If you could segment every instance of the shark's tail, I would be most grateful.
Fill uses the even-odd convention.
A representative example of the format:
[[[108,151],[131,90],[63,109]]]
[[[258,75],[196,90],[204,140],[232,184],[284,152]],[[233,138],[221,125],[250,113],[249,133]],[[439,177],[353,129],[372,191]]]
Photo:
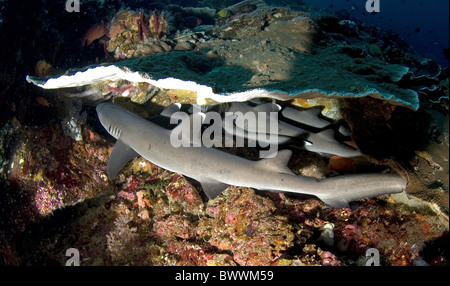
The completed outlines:
[[[340,208],[347,207],[349,202],[352,201],[384,194],[399,193],[405,190],[407,183],[400,175],[394,174],[365,174],[363,175],[346,175],[329,178],[319,181],[322,191],[315,194],[318,197],[323,201],[331,206]]]

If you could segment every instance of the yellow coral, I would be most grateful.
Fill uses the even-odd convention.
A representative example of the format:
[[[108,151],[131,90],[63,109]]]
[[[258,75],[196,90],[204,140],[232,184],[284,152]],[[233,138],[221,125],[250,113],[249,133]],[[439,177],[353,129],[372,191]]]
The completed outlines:
[[[230,11],[226,9],[223,9],[219,11],[218,14],[219,17],[226,18],[230,16]]]

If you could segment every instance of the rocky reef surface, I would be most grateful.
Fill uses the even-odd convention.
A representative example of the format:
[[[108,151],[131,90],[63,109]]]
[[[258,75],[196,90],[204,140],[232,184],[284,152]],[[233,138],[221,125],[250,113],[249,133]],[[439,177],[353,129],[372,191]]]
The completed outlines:
[[[116,1],[103,1],[102,6],[95,6],[97,1],[86,1],[86,5],[95,7],[84,15],[71,15],[69,20],[59,16],[48,22],[43,9],[55,14],[52,6],[37,7],[40,33],[54,39],[55,46],[40,45],[36,39],[35,56],[10,46],[4,51],[17,55],[0,64],[1,102],[5,109],[1,116],[0,141],[1,218],[0,231],[0,263],[8,265],[64,265],[68,259],[64,254],[67,249],[75,248],[80,251],[81,265],[365,265],[366,250],[374,248],[379,251],[382,265],[448,265],[448,191],[449,185],[448,168],[448,72],[433,61],[415,54],[402,40],[389,32],[306,6],[291,8],[264,5],[258,0],[239,5],[202,1],[204,7],[195,9],[176,5],[131,7],[123,7]],[[408,180],[407,194],[369,198],[353,203],[350,208],[332,208],[313,198],[231,186],[214,200],[208,200],[197,182],[162,169],[140,157],[131,161],[118,177],[111,181],[105,176],[106,168],[113,141],[98,123],[94,108],[97,101],[112,100],[148,118],[173,102],[212,104],[222,100],[243,100],[262,96],[279,100],[279,104],[304,109],[320,106],[323,118],[332,122],[345,122],[351,130],[352,141],[347,143],[365,154],[362,162],[336,156],[325,158],[311,152],[296,150],[287,166],[297,174],[319,178],[342,174],[371,172],[398,172]],[[49,80],[73,76],[75,72],[112,64],[127,75],[137,72],[138,77],[109,78],[77,84],[69,88],[63,84],[50,91],[25,82],[25,75],[44,87]],[[179,79],[181,83],[194,82],[202,87],[190,89],[185,85],[167,87],[159,81],[171,77]],[[251,148],[230,148],[226,151],[248,158],[255,158]],[[18,60],[29,68],[6,70],[7,61]],[[79,23],[77,36],[67,32],[68,22]],[[2,32],[15,22],[3,14]],[[5,0],[10,7],[20,4]],[[200,93],[208,87],[208,97]]]

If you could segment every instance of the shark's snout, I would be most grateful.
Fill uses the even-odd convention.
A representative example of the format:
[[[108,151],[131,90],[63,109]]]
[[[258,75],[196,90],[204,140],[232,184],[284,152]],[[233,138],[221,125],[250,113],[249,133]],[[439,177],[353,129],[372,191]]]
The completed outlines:
[[[98,115],[100,115],[100,114],[102,110],[105,106],[107,104],[103,103],[99,103],[101,104],[97,105],[96,110]]]
[[[103,126],[109,133],[110,123],[110,118],[109,114],[110,114],[108,106],[110,106],[110,104],[106,103],[102,103],[98,105],[97,105],[96,109],[98,118],[100,122]]]

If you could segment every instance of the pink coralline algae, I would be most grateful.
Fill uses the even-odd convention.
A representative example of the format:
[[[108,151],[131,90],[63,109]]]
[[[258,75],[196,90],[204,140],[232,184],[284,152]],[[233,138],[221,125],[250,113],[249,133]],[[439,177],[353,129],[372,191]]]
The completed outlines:
[[[110,150],[106,147],[105,141],[101,139],[90,130],[84,129],[86,141],[75,141],[69,137],[64,136],[59,125],[54,124],[44,128],[22,128],[18,130],[16,136],[22,140],[17,144],[12,157],[12,163],[8,175],[8,179],[13,188],[17,189],[23,199],[23,203],[18,206],[19,212],[15,218],[17,227],[22,224],[18,222],[33,221],[68,205],[72,205],[87,198],[92,198],[109,186],[109,182],[104,174]]]
[[[230,188],[221,196],[208,203],[207,214],[214,218],[202,218],[199,224],[198,233],[203,237],[212,245],[221,250],[230,250],[233,254],[233,259],[240,265],[269,265],[282,255],[283,251],[292,246],[294,237],[291,226],[287,222],[285,218],[277,216],[273,214],[275,207],[271,201],[263,197],[256,195],[252,189],[242,188]]]
[[[421,252],[424,248],[426,239],[436,239],[445,231],[444,226],[439,223],[439,218],[427,215],[423,213],[409,213],[407,209],[399,208],[389,204],[385,206],[379,204],[368,198],[355,212],[348,209],[338,209],[328,214],[328,219],[336,224],[334,231],[336,239],[336,247],[343,252],[364,256],[368,248],[376,248],[384,259],[383,263],[387,265],[411,265],[416,258],[420,258]]]
[[[153,225],[153,229],[158,237],[162,239],[170,239],[179,238],[188,239],[194,237],[195,235],[193,224],[188,220],[179,215],[173,215],[163,221],[158,221]]]

